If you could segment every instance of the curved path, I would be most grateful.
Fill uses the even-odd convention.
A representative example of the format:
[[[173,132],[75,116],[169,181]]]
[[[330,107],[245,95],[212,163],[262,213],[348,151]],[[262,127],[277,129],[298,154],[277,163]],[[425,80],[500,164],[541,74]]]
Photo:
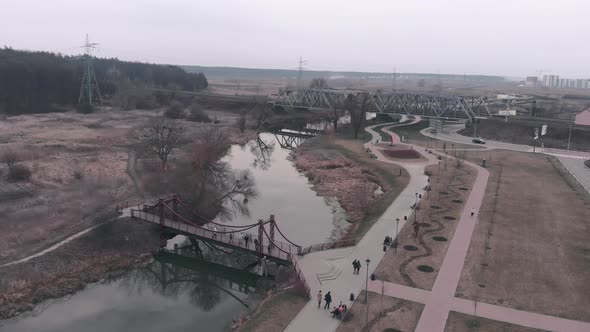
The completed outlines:
[[[350,307],[352,303],[349,298],[349,294],[354,293],[355,299],[365,286],[366,267],[363,267],[362,272],[358,275],[353,274],[352,261],[358,259],[366,266],[364,262],[367,258],[371,260],[369,267],[369,273],[373,272],[385,254],[382,249],[383,238],[387,235],[395,237],[395,219],[400,218],[400,230],[405,224],[403,216],[409,216],[412,212],[411,206],[415,203],[415,193],[426,193],[423,189],[427,184],[427,178],[424,174],[424,166],[438,163],[435,156],[427,154],[423,156],[427,159],[427,162],[402,164],[411,177],[406,187],[355,247],[343,248],[311,253],[301,258],[298,263],[311,289],[312,300],[304,307],[287,328],[286,331],[332,331],[336,329],[340,321],[332,318],[327,310],[317,309],[316,295],[320,289],[324,295],[330,290],[334,305],[338,305],[341,301]],[[372,136],[372,140],[364,145],[376,156],[378,160],[389,163],[395,163],[382,155],[379,149],[374,144],[381,136],[372,129],[383,124],[365,128]],[[417,117],[412,122],[394,125],[392,127],[412,124],[421,120]]]
[[[429,161],[421,163],[399,163],[386,159],[374,145],[380,135],[373,130],[374,125],[365,129],[373,136],[372,141],[364,145],[381,161],[398,164],[404,167],[410,175],[409,184],[355,247],[313,253],[302,258],[298,263],[310,285],[312,298],[286,329],[286,331],[334,331],[341,321],[335,319],[325,310],[317,308],[316,294],[320,290],[325,293],[331,290],[333,305],[343,302],[350,307],[351,303],[347,294],[354,293],[356,298],[364,287],[365,273],[372,273],[384,255],[381,246],[384,235],[390,234],[395,237],[395,218],[399,216],[403,228],[404,223],[402,216],[410,216],[415,193],[423,192],[422,188],[427,184],[427,178],[423,174],[425,166],[438,163],[436,157],[430,154],[423,154]],[[370,290],[380,293],[381,287],[385,287],[385,295],[426,304],[415,331],[444,331],[448,315],[451,310],[520,325],[555,331],[590,331],[590,323],[575,321],[492,305],[454,297],[455,291],[460,277],[471,238],[483,199],[489,174],[487,170],[475,164],[464,161],[478,172],[472,189],[466,200],[465,208],[462,214],[431,291],[378,281],[370,281]],[[352,260],[357,259],[364,260],[370,258],[371,262],[359,276],[352,273]],[[399,137],[387,129],[396,127],[393,125],[382,129],[399,141]],[[420,152],[425,148],[415,145],[416,150]],[[472,207],[475,211],[475,216],[469,215]],[[418,118],[411,123],[419,122]]]

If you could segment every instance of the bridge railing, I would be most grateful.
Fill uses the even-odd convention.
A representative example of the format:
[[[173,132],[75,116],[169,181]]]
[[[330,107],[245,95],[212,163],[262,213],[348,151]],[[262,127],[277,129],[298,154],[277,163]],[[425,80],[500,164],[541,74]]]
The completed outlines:
[[[293,256],[300,253],[300,247],[274,240],[274,244],[282,250],[276,248],[270,247],[268,239],[263,239],[262,243],[255,244],[254,239],[257,239],[257,235],[247,232],[240,232],[239,234],[234,231],[226,229],[222,227],[216,228],[200,227],[176,221],[169,218],[165,218],[163,224],[160,223],[160,217],[148,211],[150,209],[131,209],[131,217],[139,219],[173,229],[182,232],[219,242],[225,243],[251,251],[258,252],[258,246],[262,246],[262,253],[275,258],[286,261],[292,261]],[[248,241],[241,237],[242,234],[248,236]]]
[[[291,262],[294,268],[297,275],[298,280],[302,281],[301,282],[307,297],[309,300],[311,297],[311,289],[307,282],[303,273],[301,269],[297,263],[297,259],[293,256],[291,256]]]
[[[359,237],[354,239],[350,239],[338,241],[322,243],[313,245],[302,249],[300,255],[304,255],[313,252],[326,250],[347,247],[354,246],[360,241]]]

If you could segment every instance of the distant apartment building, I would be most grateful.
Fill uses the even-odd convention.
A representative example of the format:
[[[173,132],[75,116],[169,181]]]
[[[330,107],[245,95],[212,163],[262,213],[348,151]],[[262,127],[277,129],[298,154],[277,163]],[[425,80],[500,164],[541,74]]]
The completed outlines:
[[[553,88],[576,89],[590,89],[590,80],[586,79],[576,79],[560,78],[559,75],[543,75],[542,86],[547,87]],[[534,86],[529,83],[529,76],[524,84],[528,86]]]
[[[589,89],[590,87],[590,80],[586,79],[576,79],[575,82],[575,88],[580,89]]]
[[[543,78],[543,86],[548,87],[559,87],[559,75],[544,75]]]

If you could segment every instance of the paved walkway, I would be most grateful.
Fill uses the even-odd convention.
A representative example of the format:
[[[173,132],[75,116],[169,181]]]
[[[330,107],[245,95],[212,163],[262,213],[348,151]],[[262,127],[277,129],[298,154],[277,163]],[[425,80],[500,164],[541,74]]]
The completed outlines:
[[[332,318],[327,310],[317,309],[316,295],[320,289],[324,294],[330,290],[333,300],[332,305],[337,306],[341,301],[350,307],[353,301],[349,301],[349,294],[353,293],[356,298],[365,285],[367,270],[365,260],[370,258],[369,274],[373,272],[385,254],[381,248],[385,235],[395,237],[395,219],[400,218],[399,229],[403,227],[405,223],[402,216],[408,216],[412,213],[411,206],[415,203],[415,193],[424,193],[423,189],[427,184],[427,176],[423,175],[424,166],[438,162],[433,155],[425,155],[427,162],[404,165],[410,176],[409,183],[392,204],[372,227],[355,247],[310,253],[300,259],[298,263],[311,289],[312,300],[304,307],[287,328],[286,331],[332,331],[336,329],[340,321]],[[374,144],[381,137],[372,128],[376,126],[365,128],[373,137],[372,141],[364,145],[376,155],[378,160],[393,163],[384,157]],[[358,259],[364,264],[359,275],[353,275],[352,263],[353,259]],[[416,119],[408,124],[416,123],[420,119]]]
[[[477,176],[466,202],[460,219],[437,276],[430,296],[423,311],[419,322],[415,331],[422,331],[426,332],[435,331],[443,331],[446,324],[446,320],[451,306],[451,301],[453,297],[461,274],[471,238],[484,196],[489,174],[487,170],[470,162],[465,161],[465,164],[474,168],[477,172]],[[475,215],[471,217],[470,212],[471,208],[475,210]]]
[[[429,161],[421,163],[396,163],[404,167],[410,175],[409,184],[375,224],[355,247],[312,253],[304,257],[298,262],[311,289],[312,299],[287,327],[286,331],[334,331],[341,321],[332,318],[327,310],[317,309],[316,293],[321,289],[323,294],[330,290],[333,298],[332,306],[344,303],[350,307],[353,303],[349,299],[349,294],[354,293],[356,298],[364,286],[367,273],[372,273],[383,257],[382,242],[385,235],[390,235],[395,238],[395,218],[400,218],[400,230],[404,225],[403,216],[410,216],[416,193],[423,193],[423,188],[427,183],[427,177],[423,175],[424,167],[438,162],[435,155],[421,153],[424,148],[416,146],[417,150]],[[488,171],[471,163],[465,162],[478,171],[476,180],[468,198],[463,212],[436,279],[432,292],[396,284],[378,281],[370,282],[369,289],[377,293],[385,286],[385,295],[425,304],[416,331],[444,331],[448,314],[451,310],[473,315],[530,327],[559,331],[590,331],[590,324],[527,312],[478,302],[476,306],[474,301],[454,297],[455,292],[483,198],[488,177]],[[380,136],[372,129],[376,126],[365,128],[374,138],[365,145],[381,162],[395,163],[383,156],[374,144]],[[368,268],[363,268],[360,275],[353,275],[352,270],[352,261],[357,258],[363,263],[367,257],[371,260]],[[399,142],[399,137],[387,129],[395,126],[383,128],[383,131],[390,134],[395,142]],[[470,215],[470,208],[476,209],[475,217]],[[421,120],[417,117],[410,125]]]

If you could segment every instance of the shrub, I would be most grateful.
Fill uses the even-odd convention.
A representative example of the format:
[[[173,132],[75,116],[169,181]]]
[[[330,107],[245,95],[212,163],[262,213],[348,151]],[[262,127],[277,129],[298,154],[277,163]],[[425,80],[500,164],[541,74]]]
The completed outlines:
[[[205,113],[200,105],[195,103],[196,104],[191,105],[189,113],[187,120],[197,122],[211,122],[211,120],[207,114]]]
[[[14,165],[10,170],[8,174],[8,176],[11,181],[27,181],[31,178],[32,173],[29,168],[24,165]]]
[[[78,169],[74,171],[73,176],[76,180],[82,180],[84,176],[84,174],[82,170]]]
[[[173,119],[180,119],[185,117],[183,106],[180,103],[176,102],[173,102],[164,113],[165,117]]]
[[[0,161],[6,164],[9,170],[12,170],[18,160],[18,154],[13,150],[8,149],[0,157]]]

